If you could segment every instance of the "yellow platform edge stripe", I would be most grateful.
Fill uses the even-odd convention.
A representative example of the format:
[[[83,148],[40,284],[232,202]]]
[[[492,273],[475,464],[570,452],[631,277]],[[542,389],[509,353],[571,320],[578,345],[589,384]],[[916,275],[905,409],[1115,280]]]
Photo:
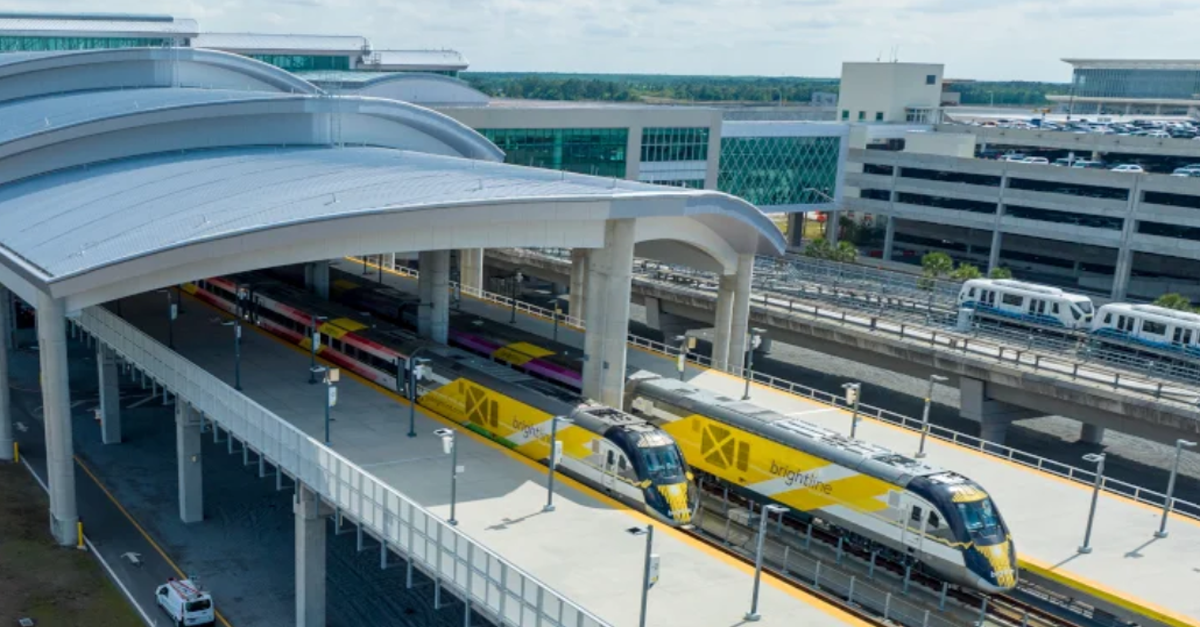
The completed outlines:
[[[1018,561],[1021,569],[1037,575],[1134,613],[1173,627],[1200,627],[1200,621],[1183,616],[1154,604],[1136,599],[1127,594],[1114,591],[1098,583],[1081,578],[1073,574],[1068,575],[1037,561],[1019,557]]]

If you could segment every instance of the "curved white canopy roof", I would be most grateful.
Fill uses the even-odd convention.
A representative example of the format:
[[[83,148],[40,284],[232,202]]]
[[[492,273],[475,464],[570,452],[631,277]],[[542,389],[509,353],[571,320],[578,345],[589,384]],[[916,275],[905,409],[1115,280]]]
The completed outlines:
[[[719,192],[680,189],[500,164],[502,153],[473,130],[437,112],[393,100],[268,90],[259,92],[167,87],[122,90],[89,88],[83,93],[56,93],[0,105],[0,118],[15,122],[0,131],[0,282],[31,302],[38,290],[66,300],[70,310],[194,279],[243,270],[378,251],[521,246],[603,247],[606,220],[635,218],[639,254],[678,257],[689,253],[715,260],[716,269],[733,274],[738,254],[782,251],[785,242],[777,227],[753,205]],[[4,73],[0,65],[0,91],[38,79],[31,72]],[[162,59],[136,54],[120,70],[140,72]]]

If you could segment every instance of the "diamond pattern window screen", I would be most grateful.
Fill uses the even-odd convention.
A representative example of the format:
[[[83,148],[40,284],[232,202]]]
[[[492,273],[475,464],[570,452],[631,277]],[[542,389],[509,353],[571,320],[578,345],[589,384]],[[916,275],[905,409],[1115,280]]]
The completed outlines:
[[[727,137],[722,139],[718,190],[741,197],[760,206],[807,204],[820,204],[828,202],[818,194],[802,191],[806,189],[817,189],[834,196],[840,152],[840,137]]]
[[[476,129],[505,152],[505,163],[558,170],[622,179],[626,176],[626,154],[628,138],[628,129]]]

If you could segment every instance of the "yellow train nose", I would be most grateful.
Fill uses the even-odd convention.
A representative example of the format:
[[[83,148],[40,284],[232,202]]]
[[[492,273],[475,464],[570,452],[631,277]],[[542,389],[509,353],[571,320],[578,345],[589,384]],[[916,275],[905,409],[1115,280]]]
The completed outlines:
[[[668,504],[672,519],[681,524],[686,524],[691,522],[692,514],[689,504],[688,491],[688,483],[679,483],[677,484],[661,485],[657,486],[658,490]]]

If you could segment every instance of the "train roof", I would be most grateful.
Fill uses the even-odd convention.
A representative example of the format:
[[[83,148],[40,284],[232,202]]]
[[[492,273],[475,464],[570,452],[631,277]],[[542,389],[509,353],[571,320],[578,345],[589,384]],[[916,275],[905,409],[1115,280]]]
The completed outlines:
[[[913,478],[946,474],[945,470],[879,446],[859,440],[853,440],[839,433],[796,418],[792,418],[754,404],[721,395],[675,379],[662,378],[655,374],[643,371],[633,377],[637,391],[647,391],[652,395],[676,404],[684,408],[736,426],[753,433],[901,487],[906,486]]]
[[[1019,290],[1031,293],[1043,294],[1049,296],[1057,296],[1064,297],[1076,300],[1091,300],[1085,295],[1068,292],[1060,288],[1010,279],[985,279],[974,279],[967,281],[968,284],[981,285],[991,285],[1000,287]]]
[[[1104,306],[1100,309],[1110,311],[1121,311],[1141,314],[1145,314],[1195,323],[1200,323],[1200,314],[1196,313],[1153,305],[1145,304],[1113,303]]]
[[[536,402],[540,409],[568,417],[587,430],[602,434],[609,428],[618,428],[636,434],[639,446],[654,446],[667,443],[661,439],[662,432],[641,418],[586,399],[576,393],[461,349],[424,340],[407,330],[381,319],[334,302],[323,300],[305,291],[269,276],[255,272],[238,275],[238,281],[254,285],[254,291],[274,298],[287,298],[287,304],[302,307],[310,312],[325,316],[335,324],[337,319],[347,318],[369,326],[348,331],[355,335],[382,345],[405,359],[420,349],[419,357],[429,357],[434,373],[444,376],[463,376],[485,387],[527,403]],[[543,398],[535,401],[531,393]]]

